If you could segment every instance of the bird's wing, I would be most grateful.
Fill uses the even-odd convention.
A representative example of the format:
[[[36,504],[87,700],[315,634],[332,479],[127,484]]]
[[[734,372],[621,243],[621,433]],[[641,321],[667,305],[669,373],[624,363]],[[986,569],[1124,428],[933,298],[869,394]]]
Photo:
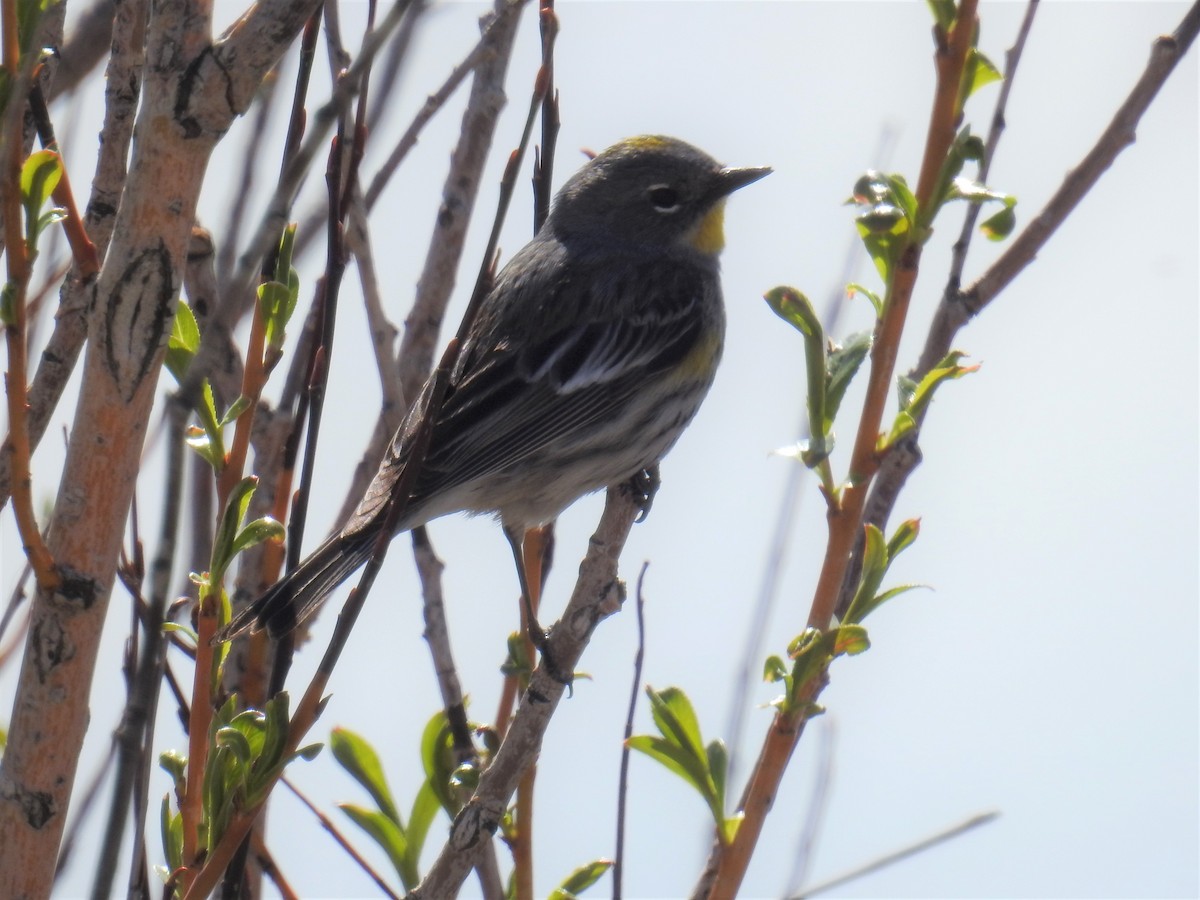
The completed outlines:
[[[435,422],[428,452],[409,502],[414,509],[431,497],[507,468],[540,453],[576,429],[593,428],[613,420],[649,381],[681,363],[701,340],[719,300],[711,273],[683,265],[630,274],[622,284],[609,279],[585,287],[563,279],[564,264],[515,267],[523,274],[505,279],[507,268],[464,346]],[[414,430],[429,396],[428,383],[405,424],[398,432],[379,471],[342,534],[351,534],[368,526],[381,513],[408,459]],[[651,311],[635,301],[646,280],[655,279],[663,293]],[[502,291],[510,292],[504,305],[488,303]],[[525,251],[548,252],[531,244]],[[530,332],[540,335],[536,342],[527,339]]]

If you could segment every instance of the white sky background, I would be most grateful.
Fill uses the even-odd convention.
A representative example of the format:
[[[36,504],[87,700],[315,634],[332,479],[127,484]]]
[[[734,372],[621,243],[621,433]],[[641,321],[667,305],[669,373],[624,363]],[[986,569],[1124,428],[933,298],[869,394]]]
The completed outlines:
[[[809,881],[819,881],[986,809],[1002,812],[996,823],[834,892],[838,896],[1196,896],[1198,879],[1197,460],[1197,68],[1194,48],[1164,88],[1130,147],[1038,259],[956,342],[983,369],[941,390],[922,434],[925,461],[901,498],[895,518],[922,517],[922,535],[888,579],[934,587],[904,596],[868,620],[872,650],[834,664],[826,708],[801,742],[745,886],[744,897],[779,897],[787,887],[823,740],[834,730],[834,777]],[[682,686],[695,701],[706,738],[725,735],[743,643],[790,463],[768,452],[795,439],[804,404],[802,342],[759,298],[772,285],[793,283],[821,305],[837,284],[853,230],[844,199],[862,170],[879,165],[916,179],[933,84],[929,15],[923,3],[566,3],[555,66],[563,116],[556,185],[582,161],[575,148],[601,148],[627,135],[658,131],[690,140],[731,165],[774,165],[776,173],[730,200],[724,265],[729,324],[725,361],[707,406],[663,467],[664,484],[650,519],[634,529],[622,567],[631,584],[648,558],[646,683]],[[1023,226],[1089,147],[1143,69],[1152,37],[1177,25],[1186,3],[1043,3],[1014,87],[991,185],[1016,195]],[[547,894],[575,865],[613,852],[617,766],[636,638],[632,605],[599,628],[581,667],[592,674],[559,709],[545,743],[537,798],[537,892]],[[421,633],[419,597],[406,540],[397,542],[331,685],[334,696],[315,739],[337,724],[365,733],[382,752],[402,809],[416,792],[418,735],[439,702]],[[501,532],[490,520],[447,519],[430,528],[444,561],[453,644],[477,720],[493,719],[506,634],[515,624],[516,581]],[[672,774],[637,756],[631,770],[626,896],[671,898],[690,890],[707,850],[711,826],[703,802]],[[309,544],[332,523],[348,474],[375,419],[378,392],[353,270],[346,275]],[[393,320],[402,321],[423,259],[462,100],[438,118],[373,215],[376,260]],[[303,896],[374,896],[375,889],[324,836],[316,822],[282,791],[271,813],[270,846]],[[453,4],[431,12],[389,122],[374,130],[364,172],[372,173],[414,111],[476,38],[477,5]],[[821,502],[808,479],[763,652],[779,654],[803,626],[824,541]],[[489,226],[502,162],[517,140],[538,57],[535,14],[527,11],[508,82],[509,98],[448,327],[458,322]],[[119,589],[112,605],[81,782],[105,749],[123,697],[117,664],[129,606]],[[900,366],[915,362],[961,220],[957,210],[943,217],[925,254]],[[547,612],[561,608],[601,506],[593,497],[563,516]],[[201,211],[209,228],[221,229],[246,124],[238,122],[212,163]],[[320,804],[366,799],[326,754],[291,773]],[[1001,67],[1025,5],[983,3],[981,48]],[[34,470],[39,493],[49,496],[71,405],[63,404]],[[83,192],[101,108],[78,114],[76,188]],[[529,237],[531,216],[524,178],[502,242],[505,260]],[[736,799],[770,713],[755,707],[729,793]],[[841,475],[862,393],[843,404],[835,469]],[[19,545],[8,514],[3,517],[5,592],[18,572]],[[88,891],[89,841],[63,884],[63,897]],[[968,119],[985,132],[998,86],[973,100]],[[978,237],[967,268],[969,280],[1001,251]],[[838,334],[870,326],[866,301],[852,301]],[[185,746],[164,706],[157,748]],[[298,656],[294,691],[320,655],[313,645]],[[301,267],[306,302],[321,264],[315,255]],[[874,158],[883,128],[896,135],[890,159]],[[143,515],[154,523],[158,498],[142,494]],[[2,673],[0,695],[11,698],[15,673]],[[366,5],[343,3],[346,28]],[[766,685],[752,689],[755,705],[778,693]],[[431,851],[446,831],[444,817],[430,831]],[[652,730],[643,700],[638,731]],[[277,159],[283,120],[267,156]],[[223,24],[239,7],[217,6]],[[358,843],[387,871],[365,837]],[[316,172],[306,194],[324,191]]]

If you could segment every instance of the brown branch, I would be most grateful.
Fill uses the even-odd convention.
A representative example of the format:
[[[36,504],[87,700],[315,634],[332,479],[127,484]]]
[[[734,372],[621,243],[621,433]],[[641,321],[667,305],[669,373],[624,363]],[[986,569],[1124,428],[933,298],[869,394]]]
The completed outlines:
[[[635,595],[637,646],[634,660],[630,699],[625,723],[618,781],[617,818],[614,860],[612,868],[613,900],[623,900],[623,874],[625,863],[625,830],[628,789],[628,775],[631,753],[629,742],[633,734],[635,713],[642,690],[642,675],[645,653],[645,602],[643,590],[644,581],[649,563],[644,561],[637,580]]]
[[[4,378],[7,401],[13,504],[18,532],[39,587],[50,591],[60,583],[53,560],[39,529],[33,504],[31,461],[32,452],[27,417],[27,335],[26,296],[32,271],[32,262],[22,229],[24,219],[20,183],[24,155],[23,120],[24,104],[16,99],[24,96],[32,78],[33,60],[22,58],[19,45],[16,0],[4,0],[0,4],[3,32],[3,66],[6,73],[9,98],[3,121],[3,138],[0,142],[0,202],[7,266],[8,321],[4,323],[8,362]]]
[[[435,419],[448,386],[451,372],[457,360],[462,342],[471,329],[490,282],[487,265],[482,268],[456,337],[450,341],[429,383],[423,412],[412,434],[408,462],[393,488],[386,505],[384,517],[372,555],[338,616],[331,639],[313,677],[302,696],[290,721],[286,752],[294,752],[324,709],[327,685],[386,555],[395,527],[408,503],[412,487],[427,453]],[[264,791],[264,799],[255,806],[235,814],[218,844],[189,887],[187,898],[206,896],[232,858],[236,848],[245,838],[262,808],[270,791]],[[511,49],[520,3],[498,4],[496,21],[505,23]],[[500,208],[493,226],[485,259],[492,257],[507,204],[506,193],[502,188]],[[521,158],[518,150],[510,158],[507,174],[513,171]]]
[[[919,267],[922,243],[936,212],[934,193],[944,160],[955,136],[963,71],[977,25],[975,0],[963,0],[948,34],[935,31],[936,88],[915,197],[919,213],[894,274],[889,298],[877,326],[864,402],[850,462],[849,482],[840,497],[828,496],[828,542],[808,617],[809,628],[828,629],[861,522],[870,481],[879,466],[876,445],[891,387],[898,349]],[[776,713],[740,804],[743,817],[733,841],[724,846],[717,842],[694,896],[733,897],[738,891],[785,772],[803,730],[811,703],[819,694],[827,679],[815,678],[805,697],[798,697]]]
[[[317,819],[321,826],[360,869],[368,875],[388,898],[399,900],[399,896],[392,889],[384,879],[356,849],[329,817],[322,811],[286,777],[281,781]]]
[[[1067,176],[1061,186],[998,260],[973,284],[962,290],[948,290],[936,310],[920,358],[910,377],[919,379],[949,352],[959,331],[986,307],[1034,259],[1060,225],[1074,211],[1123,150],[1132,144],[1139,122],[1163,84],[1193,44],[1200,29],[1200,3],[1193,4],[1173,33],[1154,40],[1147,66],[1109,124],[1080,163]],[[909,436],[884,462],[865,511],[867,520],[881,526],[886,523],[904,485],[921,460],[918,431]]]
[[[1013,46],[1007,51],[1004,78],[993,114],[977,179],[985,185],[1006,121],[1007,103],[1027,38],[1040,0],[1030,0]],[[915,468],[920,458],[918,435],[914,433],[903,439],[890,450],[873,485],[864,510],[864,521],[883,529],[890,514],[895,494],[889,503],[884,501],[893,473],[903,468]],[[959,293],[961,278],[980,208],[980,204],[969,204],[959,237],[953,246],[950,270],[943,294],[942,306]],[[844,578],[836,606],[836,616],[842,617],[853,599],[861,574],[864,534],[860,531]],[[926,372],[909,371],[909,377],[919,381]]]
[[[59,62],[48,98],[52,101],[75,90],[101,62],[111,47],[114,25],[114,15],[117,4],[116,0],[97,0],[80,14],[58,52]]]
[[[913,856],[995,820],[1000,815],[995,810],[972,816],[961,822],[917,842],[881,857],[865,865],[812,886],[800,892],[796,897],[803,898],[826,893],[830,890]]]
[[[175,297],[208,157],[239,110],[236,101],[251,72],[265,71],[291,42],[290,21],[315,6],[315,0],[288,2],[285,8],[275,1],[255,8],[278,13],[280,28],[260,30],[250,62],[230,57],[215,65],[206,4],[158,4],[147,37],[147,71],[128,178],[118,209],[117,224],[97,285],[89,326],[90,351],[86,357],[75,421],[50,530],[50,551],[63,577],[58,589],[37,591],[28,646],[13,707],[9,744],[0,765],[0,896],[47,896],[88,719],[88,698],[127,511],[141,463],[141,451],[174,310]],[[244,21],[261,21],[262,12],[251,12]]]
[[[505,814],[509,800],[528,765],[538,757],[545,732],[566,688],[540,664],[534,672],[502,745],[482,776],[476,793],[453,822],[449,838],[420,886],[409,894],[411,899],[454,897]],[[578,663],[598,623],[618,609],[625,590],[617,575],[619,557],[639,509],[626,489],[609,489],[604,512],[581,565],[579,577],[561,620],[552,627],[546,655],[554,660],[556,669],[572,672]]]
[[[447,304],[454,286],[469,225],[500,112],[505,100],[502,89],[516,32],[512,24],[527,0],[504,0],[496,5],[497,13],[487,24],[479,45],[468,55],[480,54],[457,143],[451,160],[423,269],[417,281],[416,294],[405,321],[405,330],[397,356],[404,396],[410,403],[418,394],[431,369]],[[386,427],[381,415],[348,487],[337,521],[346,521],[373,476],[393,431]],[[366,193],[369,209],[370,189]]]
[[[117,9],[111,57],[106,72],[104,134],[105,140],[100,144],[91,195],[86,212],[85,227],[101,258],[107,247],[125,178],[125,165],[140,91],[146,5],[136,0],[120,0]],[[28,394],[28,428],[31,450],[37,447],[71,376],[87,332],[86,308],[95,285],[72,276],[65,282],[53,331],[44,350]],[[11,489],[11,446],[7,441],[0,451],[0,508],[7,502]]]
[[[365,36],[357,57],[351,67],[336,83],[331,98],[312,115],[307,118],[309,130],[282,173],[265,212],[246,249],[239,258],[237,271],[231,280],[217,317],[231,328],[245,314],[253,297],[252,287],[259,264],[287,223],[296,191],[326,142],[330,129],[357,95],[361,76],[372,64],[375,57],[405,17],[414,0],[397,0],[378,27]],[[238,40],[238,54],[244,49],[255,55],[253,44],[246,48]],[[274,0],[286,4],[291,0]],[[197,374],[203,371],[202,364]]]
[[[67,211],[61,225],[71,250],[74,264],[80,278],[88,282],[99,272],[99,261],[95,246],[88,235],[74,197],[65,163],[60,157],[62,167],[61,176],[52,194],[55,203]],[[32,87],[29,95],[31,112],[43,147],[58,154],[59,148],[52,122],[40,87],[36,82]]]

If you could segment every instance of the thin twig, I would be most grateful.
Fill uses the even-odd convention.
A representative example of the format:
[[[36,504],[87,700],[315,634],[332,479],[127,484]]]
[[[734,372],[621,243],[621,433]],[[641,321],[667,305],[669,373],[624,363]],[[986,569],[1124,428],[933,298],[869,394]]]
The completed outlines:
[[[930,227],[935,213],[934,192],[943,163],[955,136],[962,76],[977,25],[975,0],[962,0],[948,32],[935,29],[935,62],[937,77],[921,169],[915,192],[919,220],[913,224],[913,234],[895,268],[887,302],[875,328],[866,393],[850,460],[848,485],[837,496],[827,495],[828,539],[808,618],[807,626],[824,631],[830,624],[853,546],[860,530],[867,491],[879,464],[876,445],[891,390],[896,358],[918,272],[921,255],[921,235]],[[804,695],[795,697],[775,715],[739,805],[744,817],[731,843],[716,842],[693,896],[728,897],[738,892],[782,779],[801,736],[810,706],[828,679],[815,676],[806,687]]]
[[[814,785],[788,886],[787,894],[796,893],[804,883],[812,867],[817,840],[821,833],[833,780],[836,737],[836,720],[827,717],[822,720],[825,726],[819,730],[821,738]]]
[[[1006,63],[1003,81],[992,116],[978,178],[980,182],[986,184],[989,171],[1006,124],[1007,103],[1038,4],[1039,0],[1030,0],[1014,43],[1006,53]],[[915,467],[920,462],[919,435],[918,431],[908,436],[892,449],[882,465],[865,507],[864,521],[884,530],[896,496],[884,503],[895,473],[908,466]],[[963,271],[980,208],[980,204],[969,204],[960,234],[952,249],[951,265],[940,306],[944,307],[958,302]],[[857,589],[861,573],[864,536],[859,533],[842,585],[836,607],[836,614],[841,617],[848,608]],[[918,381],[925,373],[913,368],[907,376]],[[903,484],[896,484],[897,493]]]
[[[126,176],[126,163],[140,89],[144,50],[146,4],[132,0],[119,0],[115,16],[111,55],[106,72],[105,115],[101,131],[106,138],[100,145],[86,214],[85,227],[102,259],[107,247]],[[28,431],[31,448],[38,446],[75,366],[87,332],[86,308],[94,286],[72,276],[65,283],[54,327],[28,391]],[[9,500],[11,489],[11,443],[8,439],[0,450],[0,508]]]
[[[539,753],[547,727],[566,689],[561,680],[548,672],[544,663],[534,671],[528,688],[510,726],[506,738],[481,779],[473,797],[455,819],[449,838],[420,886],[409,896],[428,900],[456,895],[484,844],[488,844],[506,812],[508,802],[527,766]],[[624,597],[624,587],[617,577],[618,560],[638,511],[632,495],[623,488],[609,489],[603,514],[580,566],[579,578],[561,619],[550,629],[549,645],[543,658],[553,658],[557,670],[573,671],[600,621],[618,610]]]
[[[797,462],[789,464],[785,484],[780,493],[778,509],[752,612],[747,619],[746,634],[725,734],[729,750],[728,780],[732,783],[737,773],[747,712],[751,707],[749,700],[753,687],[761,682],[763,641],[768,622],[777,602],[785,563],[791,543],[791,536],[803,496],[801,491],[809,470]],[[847,307],[845,286],[855,280],[855,274],[863,262],[858,235],[850,235],[839,275],[828,295],[821,321],[826,336],[838,334],[842,314]],[[881,130],[878,143],[870,158],[879,167],[886,170],[896,142],[895,130],[886,126]],[[811,438],[808,411],[801,408],[796,432],[798,442]]]
[[[3,130],[0,136],[0,203],[7,270],[6,300],[8,320],[4,328],[9,364],[4,376],[9,429],[7,458],[11,468],[13,507],[19,534],[40,590],[53,590],[61,580],[37,522],[34,510],[31,465],[32,450],[28,420],[27,371],[26,296],[33,263],[21,228],[24,220],[20,185],[24,148],[22,123],[25,105],[20,101],[30,89],[36,53],[22,58],[19,42],[16,0],[5,0],[0,4],[3,20],[3,65],[7,78],[8,102],[3,114]]]
[[[256,98],[253,115],[250,119],[249,132],[244,143],[241,156],[241,171],[226,215],[216,267],[223,279],[232,272],[236,261],[236,250],[240,238],[242,226],[247,217],[246,209],[251,198],[256,176],[263,157],[263,143],[269,133],[269,127],[278,93],[277,76],[265,78]],[[301,41],[302,48],[307,37],[307,29]]]
[[[513,32],[511,22],[528,0],[505,0],[496,5],[499,14],[486,18],[480,43],[468,54],[468,60],[478,55],[477,63],[469,67],[466,60],[454,70],[463,75],[475,72],[459,136],[443,186],[442,200],[435,221],[422,272],[418,279],[415,296],[406,318],[405,330],[397,356],[404,396],[410,403],[418,395],[431,370],[445,312],[457,275],[465,241],[504,97],[496,85],[503,85],[512,49]],[[347,520],[364,492],[394,431],[386,427],[381,416],[353,474],[336,521]],[[431,104],[440,91],[429,100],[420,114],[440,108]],[[370,187],[364,194],[369,211],[371,191]]]
[[[1154,40],[1146,68],[1100,137],[1038,214],[979,279],[959,293],[943,297],[931,323],[924,348],[911,376],[920,378],[950,351],[959,330],[984,309],[1037,255],[1056,230],[1075,209],[1125,148],[1132,144],[1138,123],[1180,59],[1188,52],[1200,30],[1200,3],[1193,3],[1173,33]],[[873,522],[885,524],[906,481],[922,460],[917,442],[919,431],[914,433],[885,460],[867,506],[867,517]]]
[[[796,895],[794,900],[798,900],[826,892],[918,854],[976,828],[994,821],[999,815],[999,811],[990,811],[975,815],[963,821],[923,839],[854,869],[812,886]]]
[[[367,33],[359,50],[359,54],[344,76],[336,82],[332,97],[309,118],[307,133],[282,173],[268,206],[248,245],[239,258],[238,267],[218,313],[221,319],[231,325],[241,319],[250,303],[255,270],[287,222],[296,191],[324,143],[330,129],[355,98],[364,72],[370,68],[375,57],[404,18],[414,0],[397,0],[377,28]]]
[[[150,570],[150,596],[141,613],[142,644],[122,718],[114,734],[116,772],[107,825],[95,867],[92,896],[99,898],[110,896],[121,846],[128,822],[143,822],[148,805],[149,754],[152,742],[167,643],[162,630],[181,511],[186,413],[178,403],[168,401],[168,412],[171,424],[167,442],[167,468],[158,548]],[[130,880],[131,887],[136,874],[138,854],[134,852]],[[142,602],[135,594],[135,604]]]
[[[323,828],[352,860],[358,865],[361,870],[371,878],[385,895],[393,900],[399,900],[399,896],[384,879],[356,849],[329,817],[322,811],[287,777],[283,777],[281,781],[317,819]]]
[[[471,328],[486,292],[487,269],[484,265],[456,337],[451,341],[431,379],[424,412],[413,433],[408,462],[393,488],[385,509],[384,520],[372,554],[339,614],[327,648],[291,719],[288,738],[288,749],[294,751],[320,715],[326,702],[325,689],[386,555],[395,527],[408,503],[411,490],[427,453],[435,419],[448,385],[449,377],[463,340]],[[218,844],[210,849],[210,856],[188,887],[185,900],[207,896],[252,826],[264,804],[234,814]],[[505,22],[506,47],[510,51],[515,34],[517,17],[522,5],[518,2],[498,2],[495,22]],[[502,188],[500,206],[484,259],[492,258],[508,202]],[[493,117],[498,110],[495,84],[504,81],[501,67],[499,81],[491,83],[489,88],[493,95],[485,100],[493,109]],[[521,155],[519,150],[510,157],[509,171],[519,165]]]
[[[407,407],[394,347],[399,330],[387,317],[377,274],[367,217],[360,190],[355,185],[350,201],[348,228],[346,234],[347,249],[354,259],[359,276],[370,337],[380,381],[381,399],[380,417],[386,430],[393,434],[402,424]]]
[[[628,776],[631,752],[628,743],[633,734],[635,713],[641,692],[642,675],[645,653],[645,629],[644,612],[645,602],[643,590],[644,582],[649,563],[644,561],[638,577],[635,595],[635,604],[637,639],[630,698],[624,731],[618,778],[617,823],[614,860],[612,870],[613,900],[623,900],[623,874],[625,862],[625,841]]]

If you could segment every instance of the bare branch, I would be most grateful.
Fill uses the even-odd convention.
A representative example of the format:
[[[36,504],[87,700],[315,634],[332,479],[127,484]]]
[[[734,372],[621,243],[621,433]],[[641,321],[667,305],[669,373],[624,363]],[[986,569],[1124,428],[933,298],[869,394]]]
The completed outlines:
[[[567,687],[546,671],[543,663],[534,672],[500,749],[483,775],[474,796],[455,819],[450,836],[421,885],[410,894],[410,898],[437,898],[455,896],[485,845],[489,843],[527,766],[536,760],[548,725]],[[573,671],[599,622],[618,609],[625,590],[617,575],[619,557],[639,509],[626,489],[609,489],[604,512],[580,568],[579,578],[561,620],[552,628],[546,653],[560,670]]]

